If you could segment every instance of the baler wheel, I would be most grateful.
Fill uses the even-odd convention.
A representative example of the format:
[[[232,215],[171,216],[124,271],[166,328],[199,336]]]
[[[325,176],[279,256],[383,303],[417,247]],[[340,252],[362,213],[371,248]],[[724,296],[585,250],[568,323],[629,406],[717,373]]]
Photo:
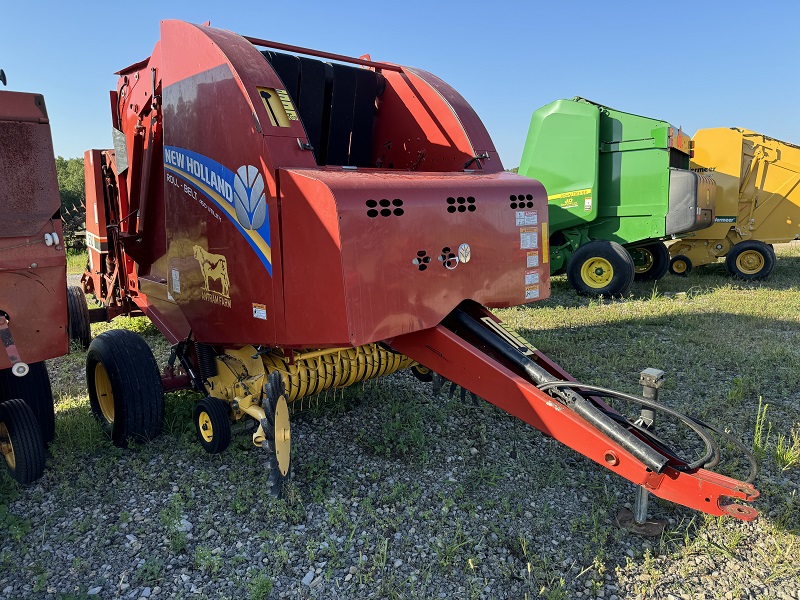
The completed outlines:
[[[55,427],[54,404],[49,376],[45,361],[30,364],[28,373],[22,377],[14,376],[10,369],[0,371],[0,403],[14,398],[21,399],[28,405],[37,420],[43,441],[47,445],[53,440]]]
[[[433,381],[433,372],[428,368],[418,364],[409,368],[413,376],[418,380],[425,383],[429,383]]]
[[[671,274],[686,277],[692,271],[692,262],[686,255],[677,255],[672,258],[669,264],[669,270]]]
[[[578,248],[570,258],[567,267],[567,277],[570,284],[579,294],[590,296],[623,296],[628,292],[633,282],[635,273],[635,267],[632,257],[624,247],[614,242],[602,240],[603,241],[592,241]]]
[[[270,494],[277,498],[282,497],[284,484],[291,476],[291,437],[286,388],[280,373],[273,372],[269,374],[265,390],[265,398],[263,404],[266,416],[261,423],[265,436],[262,446],[268,453],[268,486]]]
[[[129,440],[148,441],[158,436],[163,427],[164,400],[160,374],[151,350],[140,336],[128,330],[110,330],[93,339],[88,351],[86,371],[91,411],[116,446],[125,446]]]
[[[232,432],[231,423],[228,411],[228,405],[220,399],[212,397],[205,397],[197,403],[193,411],[194,422],[198,439],[204,450],[211,454],[217,454],[222,452],[230,445]]]
[[[635,266],[635,281],[656,281],[660,279],[667,273],[670,263],[670,258],[669,251],[662,241],[632,248],[630,250]]]
[[[81,348],[84,350],[88,349],[91,341],[91,335],[89,311],[86,297],[82,289],[77,286],[68,286],[67,291],[68,329],[68,334],[70,342],[74,341],[80,344]]]
[[[757,280],[766,278],[774,268],[776,259],[774,251],[770,246],[763,242],[755,240],[748,240],[736,244],[728,253],[726,257],[726,266],[731,275],[744,280]]]
[[[39,478],[43,474],[45,463],[45,448],[36,418],[29,406],[19,399],[13,399],[0,404],[0,449],[11,477],[21,484],[27,484]]]

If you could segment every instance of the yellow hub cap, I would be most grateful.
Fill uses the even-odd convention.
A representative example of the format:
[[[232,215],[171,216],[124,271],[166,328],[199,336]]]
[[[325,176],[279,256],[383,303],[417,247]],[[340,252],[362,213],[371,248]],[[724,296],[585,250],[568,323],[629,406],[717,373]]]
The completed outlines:
[[[274,433],[276,458],[278,463],[278,467],[282,475],[286,476],[289,470],[291,446],[290,442],[291,438],[288,407],[285,396],[281,395],[276,402]]]
[[[208,414],[203,410],[198,417],[198,423],[200,431],[202,437],[205,442],[211,442],[213,438],[213,429],[211,420]]]
[[[9,468],[13,470],[16,466],[15,456],[11,439],[5,424],[0,422],[0,451],[2,453]]]
[[[114,400],[113,393],[109,377],[107,371],[102,363],[98,363],[95,368],[95,388],[97,395],[97,399],[103,416],[109,424],[114,422]]]
[[[684,261],[680,260],[679,260],[672,263],[672,267],[674,272],[679,274],[684,273],[687,269],[687,265]]]
[[[744,273],[750,275],[756,274],[764,268],[765,262],[764,257],[760,252],[753,250],[743,251],[737,258],[736,261],[737,268]]]
[[[652,269],[655,260],[652,252],[644,248],[638,248],[634,250],[640,263],[635,266],[635,272],[640,274],[645,273]]]
[[[608,260],[598,257],[593,257],[584,262],[581,269],[581,279],[590,287],[597,289],[605,287],[612,281],[614,273],[612,265]]]

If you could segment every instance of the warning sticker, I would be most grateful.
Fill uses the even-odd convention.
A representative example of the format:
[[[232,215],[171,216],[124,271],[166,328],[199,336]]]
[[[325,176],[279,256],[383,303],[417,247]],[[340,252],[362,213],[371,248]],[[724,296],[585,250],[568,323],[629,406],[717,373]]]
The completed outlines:
[[[180,284],[180,277],[178,269],[173,268],[171,271],[172,285],[172,289],[175,293],[179,294],[181,293]]]
[[[537,211],[516,211],[516,226],[523,226],[538,225],[538,218]]]
[[[266,305],[263,304],[253,303],[253,317],[257,319],[267,320]]]
[[[526,271],[525,278],[525,285],[530,286],[539,283],[539,271],[530,270]]]
[[[535,227],[524,227],[520,229],[520,249],[538,249],[538,229]]]
[[[591,197],[587,197],[584,201],[584,211],[589,213],[592,209],[592,199]]]
[[[527,252],[527,259],[526,268],[533,268],[539,266],[539,257],[538,252]]]
[[[530,300],[539,299],[539,286],[537,285],[535,286],[530,286],[526,287],[525,292],[525,299]]]

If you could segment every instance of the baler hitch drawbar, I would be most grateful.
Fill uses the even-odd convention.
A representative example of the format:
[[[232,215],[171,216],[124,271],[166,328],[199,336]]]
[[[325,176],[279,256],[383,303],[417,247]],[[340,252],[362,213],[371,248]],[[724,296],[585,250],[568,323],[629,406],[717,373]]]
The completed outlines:
[[[714,515],[727,515],[745,521],[753,520],[759,514],[753,507],[731,502],[731,498],[751,502],[760,495],[752,484],[757,474],[756,461],[743,444],[716,428],[643,397],[576,382],[538,351],[530,348],[524,340],[503,326],[497,318],[475,303],[465,303],[456,309],[438,327],[396,338],[391,343],[394,348],[465,388],[656,495]],[[706,448],[701,458],[693,461],[684,460],[662,440],[644,426],[630,420],[606,404],[601,398],[625,400],[667,414],[679,420],[698,435]],[[706,470],[720,463],[721,452],[711,432],[727,440],[745,454],[750,464],[748,478],[742,482]]]

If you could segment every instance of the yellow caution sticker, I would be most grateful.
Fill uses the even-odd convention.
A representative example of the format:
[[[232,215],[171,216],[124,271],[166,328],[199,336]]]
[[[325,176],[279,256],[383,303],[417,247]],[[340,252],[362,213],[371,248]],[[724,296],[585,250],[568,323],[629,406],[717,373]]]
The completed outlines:
[[[271,125],[279,127],[289,127],[291,121],[295,121],[299,120],[296,110],[287,91],[282,89],[257,87],[257,89],[267,112],[270,120]]]

